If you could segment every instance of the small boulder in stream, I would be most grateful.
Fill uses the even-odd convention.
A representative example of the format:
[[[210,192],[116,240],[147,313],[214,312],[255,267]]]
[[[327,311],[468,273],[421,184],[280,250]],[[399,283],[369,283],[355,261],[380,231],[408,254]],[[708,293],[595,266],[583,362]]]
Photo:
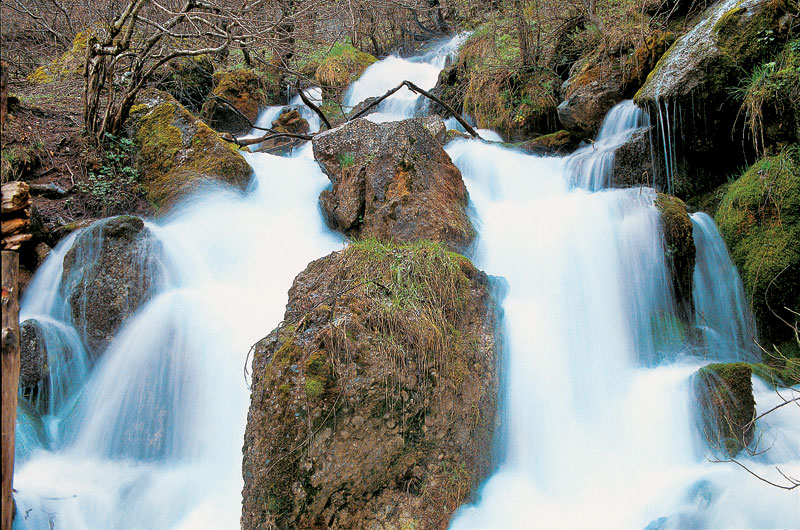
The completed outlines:
[[[455,250],[464,250],[476,235],[466,212],[468,197],[461,175],[436,138],[444,138],[445,128],[439,117],[429,117],[377,124],[363,119],[358,119],[315,136],[313,140],[314,155],[333,184],[332,190],[324,190],[320,196],[320,203],[330,226],[351,237],[371,237],[402,242],[424,239],[443,242]]]
[[[294,281],[282,324],[254,346],[251,402],[245,436],[243,470],[244,480],[242,528],[364,530],[376,528],[411,528],[425,530],[445,528],[454,511],[468,498],[490,470],[498,394],[498,355],[500,350],[495,333],[495,310],[488,277],[464,258],[439,243],[421,242],[399,246],[368,238],[311,263]]]
[[[693,296],[693,278],[696,255],[696,250],[693,235],[693,227],[684,202],[678,198],[658,192],[654,206],[660,211],[666,247],[666,255],[672,276],[673,292],[679,315],[685,323],[690,324],[694,322]]]

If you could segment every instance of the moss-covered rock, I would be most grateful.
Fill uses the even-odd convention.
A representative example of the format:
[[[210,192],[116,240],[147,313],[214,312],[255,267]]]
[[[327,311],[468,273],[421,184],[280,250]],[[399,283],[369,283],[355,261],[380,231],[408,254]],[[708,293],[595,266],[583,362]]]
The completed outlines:
[[[336,42],[331,46],[327,46],[326,52],[313,58],[316,65],[313,76],[317,83],[321,86],[328,97],[337,97],[352,83],[359,78],[366,68],[377,61],[375,57],[354,47],[348,43],[342,42]]]
[[[157,73],[156,88],[165,91],[174,97],[185,107],[193,113],[199,113],[206,99],[214,87],[213,77],[215,69],[211,58],[207,55],[200,55],[195,57],[185,57],[172,61],[166,65]]]
[[[624,62],[622,70],[622,87],[625,97],[632,97],[646,81],[648,75],[655,67],[659,60],[675,41],[677,37],[673,32],[657,30],[647,36],[644,40]]]
[[[250,180],[251,168],[238,151],[236,145],[227,143],[204,123],[197,119],[173,98],[167,94],[156,90],[148,90],[139,97],[138,102],[131,110],[131,115],[127,125],[129,137],[137,144],[134,160],[140,175],[141,185],[145,188],[149,200],[158,211],[164,212],[181,196],[196,189],[208,182],[220,182],[244,189]]]
[[[378,124],[359,119],[313,137],[313,154],[333,183],[333,189],[321,192],[320,203],[330,225],[351,237],[374,237],[402,242],[424,239],[444,242],[455,250],[467,248],[475,234],[466,212],[468,197],[461,175],[439,143],[444,137],[444,125],[439,117],[430,117]]]
[[[712,449],[730,457],[734,457],[753,440],[754,429],[751,423],[755,416],[755,402],[752,391],[751,366],[746,363],[719,363],[706,365],[696,373],[694,383],[694,392],[700,408],[702,430]]]
[[[740,0],[736,3],[719,1],[706,12],[698,24],[674,43],[659,61],[634,99],[638,104],[649,108],[652,116],[658,116],[656,144],[668,146],[673,154],[665,159],[662,149],[654,151],[662,174],[667,176],[661,186],[682,197],[705,193],[723,183],[726,175],[744,164],[750,142],[742,150],[742,136],[749,134],[746,125],[746,110],[740,111],[741,99],[735,94],[743,76],[749,78],[754,69],[766,61],[773,61],[791,35],[791,13],[797,13],[797,0]],[[723,151],[731,156],[718,156]]]
[[[563,83],[560,93],[563,101],[557,106],[558,118],[566,130],[592,138],[598,130],[609,110],[623,99],[622,81],[623,77],[618,61],[610,61],[599,53],[589,56],[574,65],[567,81]]]
[[[229,105],[214,98],[207,100],[202,109],[202,117],[213,129],[222,132],[228,132],[235,135],[246,134],[251,128],[250,123],[255,123],[261,108],[269,104],[282,102],[280,87],[277,74],[260,74],[254,70],[242,68],[224,71],[213,74],[214,86],[213,95],[223,98],[232,104],[239,113],[235,112]],[[248,118],[243,120],[242,115]]]
[[[294,280],[283,323],[256,345],[253,360],[252,393],[245,438],[243,467],[244,483],[242,528],[249,530],[271,527],[286,529],[313,528],[364,530],[375,528],[414,528],[418,530],[445,528],[453,512],[464,502],[489,471],[497,401],[497,348],[494,333],[494,312],[486,276],[462,256],[448,252],[443,245],[424,242],[400,247],[367,239],[314,262]]]
[[[655,204],[661,215],[667,257],[672,276],[675,300],[681,317],[686,323],[692,323],[694,319],[693,300],[692,296],[693,286],[693,277],[696,254],[696,250],[693,237],[693,227],[684,202],[674,196],[658,193],[656,199]]]
[[[58,79],[66,77],[77,78],[82,75],[85,58],[87,43],[90,37],[94,36],[96,29],[90,27],[78,33],[73,40],[71,48],[59,57],[56,58],[46,65],[40,66],[27,76],[26,80],[33,85],[43,85],[52,83]]]
[[[715,218],[733,260],[740,272],[746,293],[750,299],[759,330],[760,339],[767,348],[793,339],[793,329],[784,322],[797,322],[797,316],[788,309],[797,311],[800,306],[800,146],[794,145],[773,156],[765,156],[752,165],[742,176],[726,188]]]
[[[625,188],[626,187],[653,186],[654,172],[650,136],[653,130],[644,128],[634,132],[630,139],[617,148],[614,154],[612,174],[612,182],[615,187]]]

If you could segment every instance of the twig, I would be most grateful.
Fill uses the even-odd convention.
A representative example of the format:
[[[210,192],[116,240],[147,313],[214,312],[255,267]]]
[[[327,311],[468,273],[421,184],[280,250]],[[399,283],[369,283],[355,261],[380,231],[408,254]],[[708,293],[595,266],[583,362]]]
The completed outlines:
[[[302,101],[306,105],[319,116],[328,129],[333,128],[325,115],[306,95],[303,90],[302,90],[297,87],[298,92]]]

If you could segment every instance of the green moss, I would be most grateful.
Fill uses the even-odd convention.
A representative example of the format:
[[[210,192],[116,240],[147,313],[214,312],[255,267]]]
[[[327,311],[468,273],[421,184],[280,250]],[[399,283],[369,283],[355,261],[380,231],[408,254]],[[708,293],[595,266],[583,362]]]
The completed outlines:
[[[374,56],[359,50],[348,43],[339,41],[328,47],[326,52],[313,56],[309,60],[318,63],[314,75],[318,83],[325,87],[336,88],[343,88],[355,81],[367,67],[377,61]]]
[[[751,365],[739,362],[710,364],[698,370],[695,385],[696,392],[701,404],[705,433],[714,448],[721,450],[733,457],[753,439],[753,428],[750,424],[755,412],[755,402],[753,397],[751,377],[752,373]]]
[[[318,397],[323,394],[325,390],[325,386],[323,382],[318,379],[308,377],[310,378],[306,378],[305,385],[305,390],[306,396],[310,399],[314,399]]]
[[[800,302],[800,147],[792,146],[775,155],[763,157],[727,188],[715,218],[734,262],[740,270],[745,290],[751,301],[758,324],[761,338],[767,346],[789,339],[793,332],[783,321],[791,322],[796,318],[782,308],[799,308]]]
[[[713,29],[716,35],[717,44],[726,56],[738,67],[750,68],[755,64],[767,59],[773,52],[776,45],[781,45],[785,40],[781,19],[788,13],[796,13],[799,9],[795,0],[769,0],[760,4],[754,12],[748,13],[747,9],[739,5],[728,11],[718,20]]]

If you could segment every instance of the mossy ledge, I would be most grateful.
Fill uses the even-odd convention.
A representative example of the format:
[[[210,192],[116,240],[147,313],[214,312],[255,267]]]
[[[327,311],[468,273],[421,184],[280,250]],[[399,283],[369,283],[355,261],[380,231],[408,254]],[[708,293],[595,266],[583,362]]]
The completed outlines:
[[[262,528],[267,520],[285,529],[321,527],[346,528],[398,527],[401,520],[410,517],[416,530],[441,528],[488,472],[497,396],[495,320],[488,278],[467,260],[439,243],[419,242],[399,246],[371,239],[353,242],[346,249],[311,263],[293,282],[283,323],[256,345],[253,360],[252,393],[244,450],[244,499],[242,525],[244,529]]]

